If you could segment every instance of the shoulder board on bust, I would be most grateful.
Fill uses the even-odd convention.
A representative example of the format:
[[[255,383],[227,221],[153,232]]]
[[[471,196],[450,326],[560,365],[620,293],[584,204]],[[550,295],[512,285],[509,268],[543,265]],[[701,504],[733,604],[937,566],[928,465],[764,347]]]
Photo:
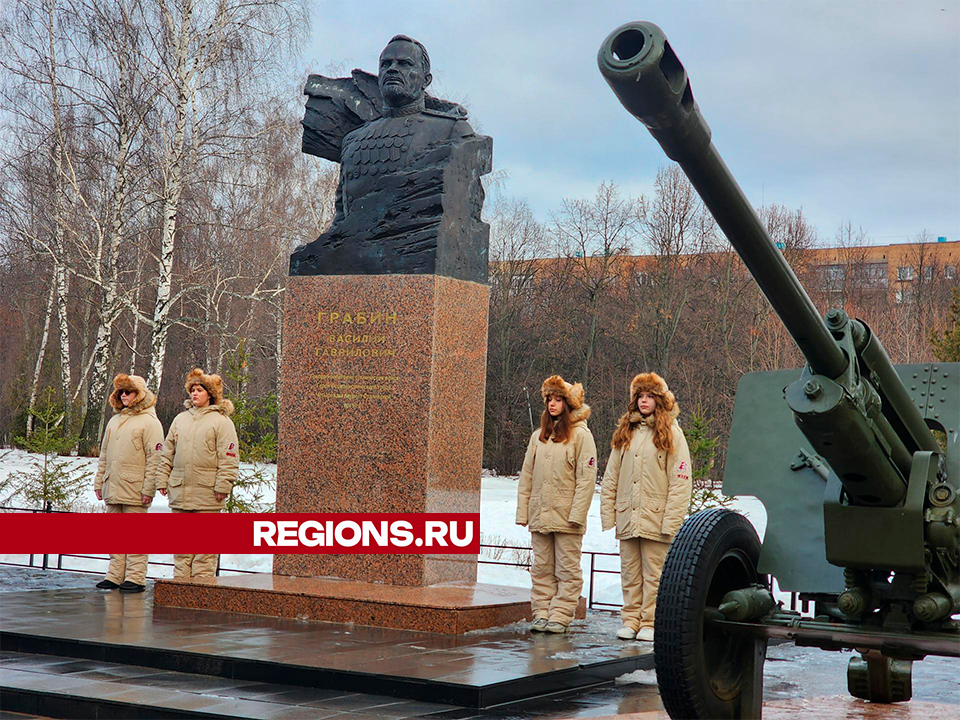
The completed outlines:
[[[456,112],[449,112],[426,108],[422,112],[426,115],[443,118],[456,121],[468,119],[466,115],[461,115]]]
[[[370,125],[377,121],[375,120],[363,124],[352,130],[344,135],[343,140],[344,144],[348,139],[352,140],[363,135],[370,130]]]

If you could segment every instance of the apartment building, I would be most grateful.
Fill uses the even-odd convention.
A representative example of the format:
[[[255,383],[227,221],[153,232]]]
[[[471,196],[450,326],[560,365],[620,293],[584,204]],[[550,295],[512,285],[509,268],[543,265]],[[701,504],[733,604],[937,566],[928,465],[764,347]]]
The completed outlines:
[[[909,301],[921,286],[949,286],[958,285],[960,262],[960,241],[951,241],[941,238],[935,241],[869,246],[813,248],[804,255],[809,268],[814,269],[821,292],[839,292],[851,283],[862,289],[886,290],[892,302],[900,303]]]

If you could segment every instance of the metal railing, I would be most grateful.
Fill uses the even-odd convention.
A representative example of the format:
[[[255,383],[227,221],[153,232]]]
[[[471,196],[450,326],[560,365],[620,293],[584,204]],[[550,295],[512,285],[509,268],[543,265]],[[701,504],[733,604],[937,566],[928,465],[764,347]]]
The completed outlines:
[[[609,574],[620,575],[620,570],[597,568],[597,557],[602,556],[619,558],[619,553],[583,550],[581,554],[589,557],[589,569],[586,580],[588,590],[587,601],[587,609],[603,609],[616,610],[623,604],[606,602],[595,599],[595,576],[599,574]],[[532,548],[527,546],[496,545],[480,543],[481,554],[478,558],[478,564],[509,566],[521,568],[530,568],[531,562],[515,562],[503,561],[495,559],[489,560],[481,558],[483,549],[497,550],[508,550],[516,552],[532,552]]]

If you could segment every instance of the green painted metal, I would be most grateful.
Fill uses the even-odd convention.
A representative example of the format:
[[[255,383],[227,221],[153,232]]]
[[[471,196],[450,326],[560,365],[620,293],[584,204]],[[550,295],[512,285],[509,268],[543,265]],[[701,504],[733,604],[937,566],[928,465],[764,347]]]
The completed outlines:
[[[800,370],[749,373],[743,376],[738,384],[723,481],[723,493],[732,496],[742,495],[758,497],[768,514],[758,570],[762,573],[774,575],[782,590],[823,593],[840,592],[845,587],[842,569],[828,564],[825,554],[823,504],[826,481],[815,469],[804,465],[792,469],[801,448],[810,449],[783,397],[785,389],[800,377]]]
[[[936,455],[922,450],[914,464],[905,501],[901,506],[890,508],[856,506],[842,502],[842,487],[834,475],[828,483],[823,506],[827,560],[838,567],[864,569],[881,568],[887,570],[915,573],[923,572],[925,568],[923,508],[928,482],[935,478],[937,469]]]

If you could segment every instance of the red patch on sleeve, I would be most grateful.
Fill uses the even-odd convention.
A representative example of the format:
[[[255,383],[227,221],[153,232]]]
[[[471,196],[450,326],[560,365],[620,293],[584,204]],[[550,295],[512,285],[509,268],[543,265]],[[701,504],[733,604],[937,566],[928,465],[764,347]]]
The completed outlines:
[[[227,449],[231,451],[235,449],[236,448],[236,444],[234,442],[230,442]]]
[[[595,458],[593,457],[591,457],[588,463],[589,468],[590,467],[593,467],[595,464]]]
[[[685,461],[681,461],[681,462],[678,468],[678,471],[686,470],[689,466],[688,465]]]
[[[227,457],[231,457],[236,458],[237,456],[235,453],[231,452],[227,452],[226,455]]]
[[[157,443],[155,447],[155,451],[158,452],[160,452],[161,451],[163,447],[163,443]]]

